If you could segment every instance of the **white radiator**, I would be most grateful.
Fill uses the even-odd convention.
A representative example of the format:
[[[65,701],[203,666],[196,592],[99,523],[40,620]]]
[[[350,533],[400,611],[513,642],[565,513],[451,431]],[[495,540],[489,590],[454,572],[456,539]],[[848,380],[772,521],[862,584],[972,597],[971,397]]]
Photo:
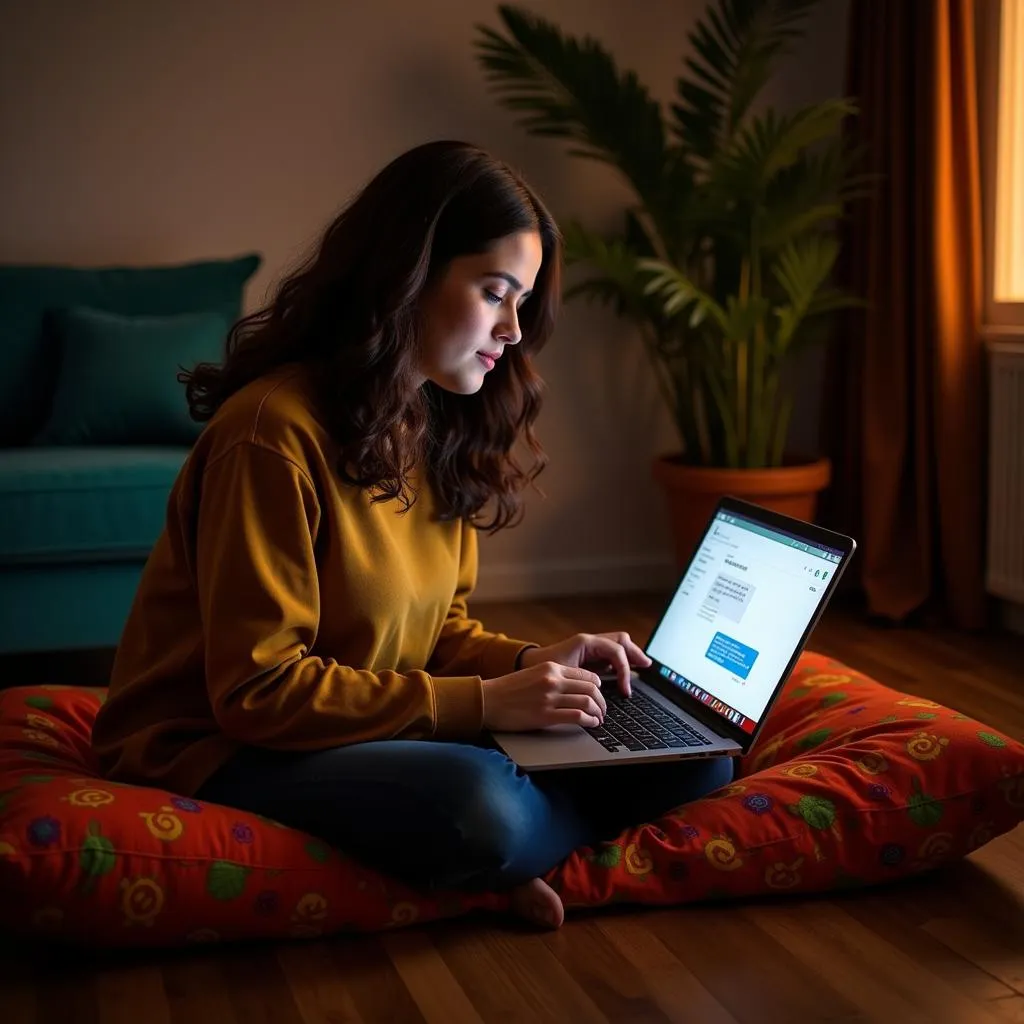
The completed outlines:
[[[986,587],[990,594],[1024,604],[1024,343],[998,342],[990,345],[989,496]]]

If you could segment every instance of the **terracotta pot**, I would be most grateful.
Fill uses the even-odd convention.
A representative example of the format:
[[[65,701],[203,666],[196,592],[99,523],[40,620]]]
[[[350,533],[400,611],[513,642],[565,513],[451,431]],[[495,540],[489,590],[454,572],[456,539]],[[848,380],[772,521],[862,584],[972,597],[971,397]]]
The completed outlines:
[[[671,456],[661,456],[653,464],[653,476],[666,492],[677,565],[681,571],[686,567],[717,502],[724,496],[733,496],[806,521],[813,521],[817,511],[818,494],[831,482],[831,464],[827,458],[812,463],[763,469],[736,469],[686,466]]]

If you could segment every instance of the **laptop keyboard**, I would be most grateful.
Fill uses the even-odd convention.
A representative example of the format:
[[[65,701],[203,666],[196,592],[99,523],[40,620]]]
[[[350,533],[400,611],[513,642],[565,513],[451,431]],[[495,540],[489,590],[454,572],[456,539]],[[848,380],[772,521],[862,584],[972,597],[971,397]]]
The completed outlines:
[[[602,726],[585,730],[608,751],[615,752],[622,750],[635,751],[700,747],[710,745],[711,741],[665,710],[657,703],[644,694],[634,690],[632,698],[626,698],[619,692],[606,694],[607,712]]]

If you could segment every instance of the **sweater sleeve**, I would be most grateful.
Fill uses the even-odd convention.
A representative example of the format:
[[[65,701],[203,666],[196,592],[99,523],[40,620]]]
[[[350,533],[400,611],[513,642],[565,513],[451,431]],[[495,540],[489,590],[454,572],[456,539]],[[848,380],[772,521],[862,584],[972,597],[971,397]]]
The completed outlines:
[[[476,672],[436,681],[425,671],[373,673],[308,654],[317,635],[320,612],[318,578],[314,549],[321,511],[313,482],[301,468],[276,451],[241,442],[207,466],[202,477],[196,537],[196,579],[205,646],[206,683],[215,719],[226,734],[244,743],[286,750],[314,750],[350,743],[389,738],[472,738],[482,727],[482,691]]]
[[[475,673],[487,680],[516,671],[518,657],[523,650],[537,645],[520,640],[512,639],[503,634],[486,631],[481,622],[468,617],[468,600],[476,584],[478,568],[478,540],[476,528],[463,521],[459,574],[455,593],[427,667],[438,676],[457,676],[468,673]]]

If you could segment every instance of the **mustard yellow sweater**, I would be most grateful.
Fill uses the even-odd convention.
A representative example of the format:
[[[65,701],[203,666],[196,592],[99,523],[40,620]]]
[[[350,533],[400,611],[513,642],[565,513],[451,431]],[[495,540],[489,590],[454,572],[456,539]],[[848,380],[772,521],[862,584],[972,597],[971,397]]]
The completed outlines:
[[[166,524],[148,560],[117,652],[107,699],[95,723],[92,742],[105,774],[112,779],[157,785],[189,796],[243,744],[293,751],[312,751],[355,742],[393,738],[470,739],[482,728],[482,680],[511,672],[525,643],[486,631],[466,613],[477,570],[477,531],[463,521],[437,522],[430,487],[414,478],[418,500],[405,515],[396,501],[372,504],[366,491],[343,483],[335,470],[337,448],[315,414],[306,371],[293,365],[254,382],[230,398],[210,421],[181,470],[169,498]]]

